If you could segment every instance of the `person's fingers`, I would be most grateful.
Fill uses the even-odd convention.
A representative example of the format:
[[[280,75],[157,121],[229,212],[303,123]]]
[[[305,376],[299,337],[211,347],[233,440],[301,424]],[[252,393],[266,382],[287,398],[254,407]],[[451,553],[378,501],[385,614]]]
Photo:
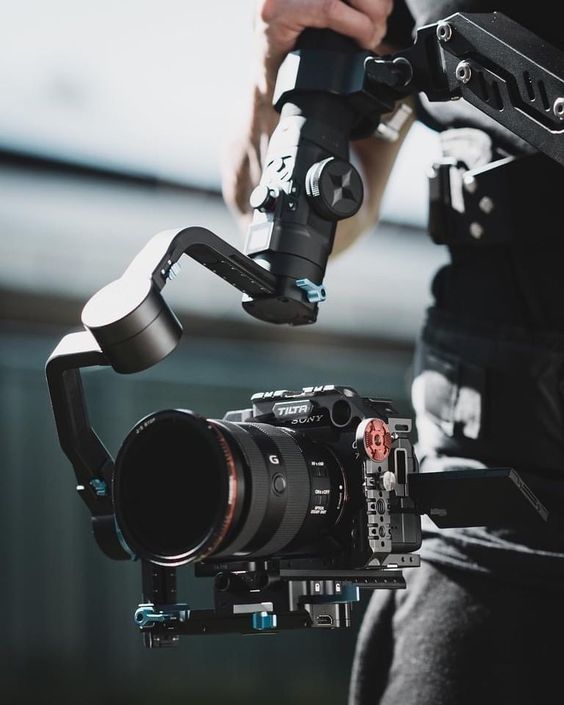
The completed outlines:
[[[348,5],[341,0],[267,0],[259,6],[259,18],[270,31],[271,35],[280,41],[281,45],[293,44],[301,32],[308,27],[327,28],[353,38],[363,47],[372,49],[375,35],[380,36],[381,30],[374,25],[380,23],[385,27],[386,11],[377,9],[381,3],[386,10],[390,0],[364,0],[364,4],[371,9],[372,17],[365,12]],[[289,49],[288,45],[284,47],[285,51]]]
[[[387,32],[387,20],[393,9],[394,4],[394,0],[350,0],[351,4],[355,9],[369,17],[372,23],[372,35],[369,41],[362,45],[368,49],[373,50],[379,45],[384,38]]]
[[[375,22],[385,21],[387,17],[391,14],[394,4],[394,0],[349,0],[350,5],[359,11],[365,14]]]
[[[313,11],[310,20],[305,26],[310,26],[330,29],[355,39],[361,46],[365,47],[371,42],[373,35],[373,25],[369,16],[346,4],[340,0],[325,0],[321,2],[311,3]]]

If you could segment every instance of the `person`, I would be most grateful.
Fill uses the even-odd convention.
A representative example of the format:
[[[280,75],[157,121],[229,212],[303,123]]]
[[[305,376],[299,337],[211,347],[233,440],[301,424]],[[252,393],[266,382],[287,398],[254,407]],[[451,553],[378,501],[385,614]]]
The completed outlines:
[[[421,470],[474,467],[513,467],[536,478],[541,497],[562,495],[564,472],[564,280],[558,242],[558,194],[562,192],[564,172],[465,101],[431,104],[422,97],[416,100],[416,116],[440,132],[443,157],[465,172],[511,156],[505,163],[527,165],[513,176],[505,200],[483,202],[484,225],[473,226],[473,240],[480,240],[492,208],[502,217],[507,236],[488,245],[486,231],[481,243],[457,242],[445,221],[434,236],[449,245],[450,262],[435,275],[432,288],[434,302],[417,345],[413,402],[416,412]],[[425,526],[421,568],[408,572],[407,591],[375,591],[364,616],[352,669],[349,705],[520,705],[560,697],[559,673],[564,626],[564,537],[557,529],[532,525],[439,530],[429,522]],[[258,49],[257,72],[247,125],[224,173],[224,197],[245,225],[249,218],[248,195],[260,178],[261,160],[278,117],[270,105],[277,69],[305,27],[327,27],[355,39],[362,47],[382,54],[411,44],[414,27],[437,21],[457,11],[502,12],[550,43],[564,49],[562,3],[472,0],[351,0],[260,0],[255,27]],[[365,184],[365,201],[358,215],[338,225],[334,252],[345,248],[377,221],[383,191],[399,148],[409,128],[406,124],[399,141],[391,145],[372,137],[353,143]],[[506,179],[500,166],[498,183]]]

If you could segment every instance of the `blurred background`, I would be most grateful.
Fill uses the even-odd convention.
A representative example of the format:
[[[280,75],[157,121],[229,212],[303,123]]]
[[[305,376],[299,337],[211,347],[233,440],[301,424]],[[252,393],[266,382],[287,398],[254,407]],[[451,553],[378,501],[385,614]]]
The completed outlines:
[[[62,334],[79,326],[81,306],[94,291],[121,273],[135,254],[155,232],[172,227],[202,224],[239,247],[242,239],[219,194],[221,154],[245,113],[253,67],[252,24],[254,1],[130,0],[95,2],[21,0],[3,3],[0,51],[0,302],[0,408],[2,552],[0,678],[3,700],[12,703],[220,703],[344,703],[361,606],[349,633],[309,632],[262,637],[188,637],[174,650],[146,651],[132,622],[140,593],[139,565],[111,563],[97,549],[91,537],[87,512],[75,493],[72,468],[58,447],[43,374],[44,362]],[[426,237],[426,168],[435,151],[434,135],[417,125],[403,150],[387,192],[382,223],[351,250],[330,264],[326,280],[328,299],[312,329],[278,329],[244,317],[236,292],[194,262],[167,289],[167,297],[184,322],[185,336],[180,348],[157,368],[129,378],[97,370],[86,376],[93,423],[113,453],[134,421],[155,408],[184,407],[212,416],[245,406],[252,391],[328,383],[349,384],[365,395],[390,397],[407,414],[412,343],[429,299],[429,279],[445,257]],[[181,597],[194,606],[209,606],[209,585],[182,570]]]

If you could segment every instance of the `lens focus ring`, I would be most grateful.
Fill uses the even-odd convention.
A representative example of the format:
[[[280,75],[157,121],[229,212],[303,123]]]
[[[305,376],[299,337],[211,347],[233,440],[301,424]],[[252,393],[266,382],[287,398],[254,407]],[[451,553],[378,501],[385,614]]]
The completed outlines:
[[[274,442],[279,451],[278,456],[280,462],[276,467],[274,474],[285,472],[286,476],[286,490],[285,495],[286,503],[285,512],[278,528],[270,540],[259,550],[252,554],[257,556],[274,555],[283,549],[294,539],[301,529],[309,507],[310,485],[309,473],[301,449],[287,430],[264,424],[247,424],[257,429]]]
[[[223,421],[212,421],[221,430],[227,431],[234,439],[243,453],[250,472],[252,498],[249,512],[243,527],[232,543],[215,556],[219,558],[245,552],[245,548],[252,542],[265,519],[267,513],[269,490],[269,475],[264,457],[260,450],[254,442],[252,436],[239,424]]]

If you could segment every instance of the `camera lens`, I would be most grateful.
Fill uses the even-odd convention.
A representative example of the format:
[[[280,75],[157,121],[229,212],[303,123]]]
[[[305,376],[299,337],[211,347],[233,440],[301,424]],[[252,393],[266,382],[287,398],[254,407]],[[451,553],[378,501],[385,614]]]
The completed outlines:
[[[129,547],[139,558],[163,565],[177,565],[211,557],[223,560],[279,556],[298,551],[330,530],[338,522],[345,499],[345,483],[342,468],[331,450],[287,429],[264,424],[207,420],[189,411],[171,410],[159,412],[141,421],[126,438],[118,454],[114,482],[114,499],[117,522]]]
[[[237,481],[238,467],[230,450],[204,419],[194,414],[177,411],[164,411],[144,420],[128,435],[118,455],[114,483],[114,498],[118,523],[130,547],[141,557],[170,564],[181,563],[207,552],[223,539],[235,517],[236,510],[240,503],[236,493],[244,489],[244,483]]]

